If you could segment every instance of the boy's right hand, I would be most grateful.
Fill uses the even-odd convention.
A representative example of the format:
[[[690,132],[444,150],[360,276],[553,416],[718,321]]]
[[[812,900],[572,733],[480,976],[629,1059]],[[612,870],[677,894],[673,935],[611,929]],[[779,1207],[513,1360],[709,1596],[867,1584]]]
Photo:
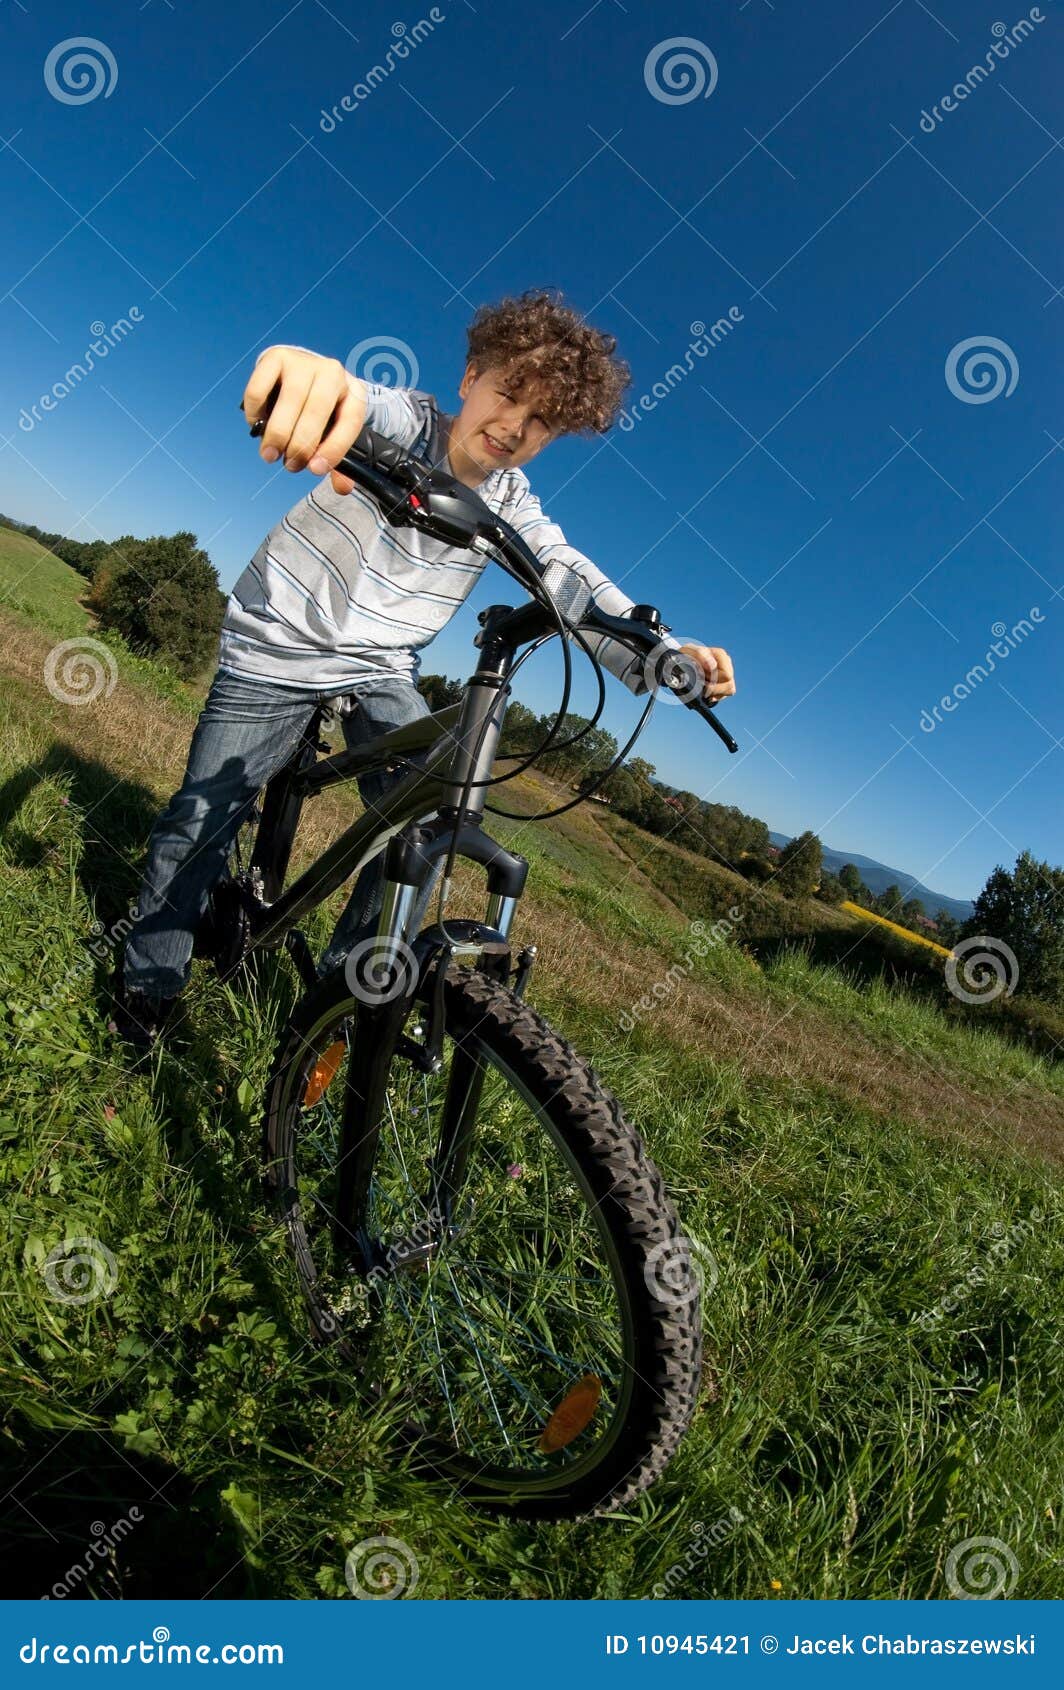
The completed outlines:
[[[359,435],[365,421],[366,401],[364,386],[339,361],[292,346],[272,346],[260,355],[243,394],[243,408],[248,422],[255,423],[265,412],[274,389],[278,389],[260,440],[260,456],[269,463],[283,459],[285,468],[294,472],[309,468],[318,475],[331,471],[331,483],[337,493],[350,493],[355,483],[332,470]]]

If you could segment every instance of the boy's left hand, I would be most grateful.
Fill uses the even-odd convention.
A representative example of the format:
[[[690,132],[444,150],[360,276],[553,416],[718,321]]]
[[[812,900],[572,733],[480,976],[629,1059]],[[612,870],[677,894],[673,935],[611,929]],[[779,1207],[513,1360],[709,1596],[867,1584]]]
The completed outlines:
[[[722,699],[736,693],[733,664],[728,652],[723,648],[693,643],[682,644],[680,650],[694,659],[702,669],[707,679],[703,696],[710,704],[716,704]]]

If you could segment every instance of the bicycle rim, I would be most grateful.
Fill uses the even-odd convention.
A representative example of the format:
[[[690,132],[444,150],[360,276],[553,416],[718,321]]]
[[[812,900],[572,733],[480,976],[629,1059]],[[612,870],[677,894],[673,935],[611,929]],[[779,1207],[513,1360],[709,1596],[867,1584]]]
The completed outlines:
[[[448,1223],[441,1221],[428,1166],[437,1158],[440,1114],[455,1058],[455,1040],[445,1035],[441,1072],[428,1075],[399,1053],[393,1059],[366,1220],[371,1269],[357,1273],[333,1254],[332,1225],[345,1076],[355,1005],[348,1001],[324,1012],[306,1035],[303,1056],[289,1068],[281,1145],[288,1228],[305,1296],[319,1332],[341,1338],[356,1352],[360,1371],[402,1401],[406,1432],[429,1465],[485,1493],[531,1498],[575,1485],[607,1459],[625,1425],[633,1387],[634,1315],[621,1257],[589,1178],[550,1116],[485,1037],[461,1035],[461,1050],[483,1064],[484,1080],[466,1172]],[[415,1004],[405,1031],[416,1046],[424,1011]]]

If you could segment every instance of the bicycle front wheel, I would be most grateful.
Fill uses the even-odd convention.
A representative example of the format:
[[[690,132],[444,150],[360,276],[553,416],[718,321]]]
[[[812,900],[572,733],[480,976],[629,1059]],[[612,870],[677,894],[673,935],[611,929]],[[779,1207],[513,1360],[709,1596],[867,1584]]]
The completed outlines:
[[[431,983],[415,1003],[389,1065],[386,1109],[376,1144],[358,1262],[338,1252],[334,1230],[346,1073],[359,1006],[341,973],[322,982],[299,1006],[279,1051],[270,1087],[265,1128],[268,1177],[278,1197],[302,1292],[315,1331],[357,1358],[358,1371],[403,1403],[403,1424],[432,1470],[449,1476],[477,1504],[548,1519],[609,1510],[633,1499],[659,1475],[675,1450],[694,1410],[700,1367],[699,1288],[688,1243],[638,1134],[595,1074],[537,1012],[484,973],[451,967],[444,984],[442,1058],[433,1072],[424,1059]],[[445,1161],[455,1178],[440,1179]]]

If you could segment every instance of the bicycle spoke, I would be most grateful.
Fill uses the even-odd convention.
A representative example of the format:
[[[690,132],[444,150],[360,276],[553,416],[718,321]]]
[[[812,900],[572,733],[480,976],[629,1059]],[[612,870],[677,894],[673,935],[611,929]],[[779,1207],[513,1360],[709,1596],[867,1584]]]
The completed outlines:
[[[432,1073],[410,1052],[393,1058],[363,1224],[367,1231],[372,1296],[363,1333],[367,1373],[400,1370],[413,1421],[430,1441],[439,1441],[469,1463],[473,1472],[504,1470],[532,1478],[584,1460],[608,1429],[623,1397],[624,1343],[615,1272],[610,1264],[596,1210],[537,1105],[521,1094],[473,1036],[461,1044],[463,1064],[471,1052],[484,1070],[460,1184],[444,1219],[435,1186],[455,1044],[445,1034],[443,1063]],[[303,1110],[300,1124],[301,1190],[315,1257],[327,1258],[343,1127],[334,1103],[345,1083],[347,1057],[324,1093]],[[591,1414],[572,1431],[545,1445],[546,1430],[561,1405],[593,1381]],[[318,1043],[326,1049],[337,1034],[323,1028]]]

